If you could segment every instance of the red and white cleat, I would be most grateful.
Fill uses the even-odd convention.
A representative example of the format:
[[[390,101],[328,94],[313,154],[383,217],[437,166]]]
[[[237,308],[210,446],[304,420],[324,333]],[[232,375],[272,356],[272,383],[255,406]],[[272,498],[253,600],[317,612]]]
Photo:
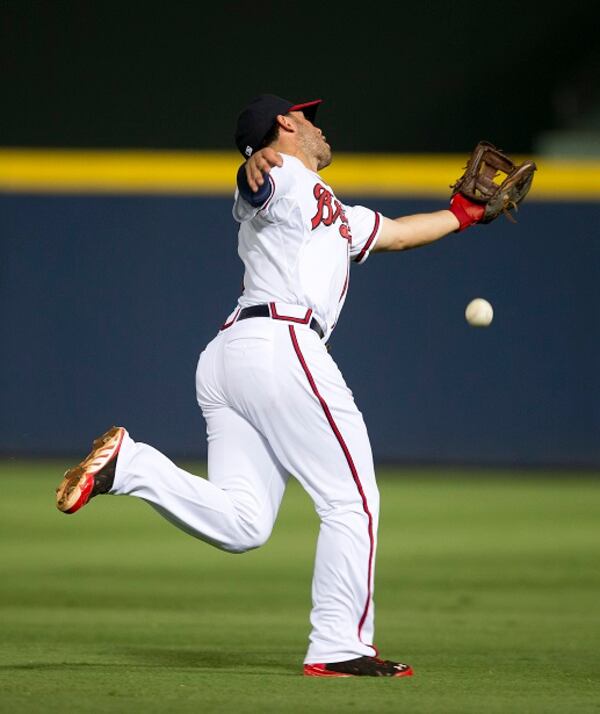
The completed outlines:
[[[304,664],[304,675],[315,677],[345,677],[368,676],[393,677],[405,677],[413,675],[413,670],[409,665],[380,659],[376,657],[363,656],[351,660],[335,663]]]
[[[113,484],[117,457],[126,431],[123,427],[113,427],[93,442],[93,448],[89,455],[80,463],[66,472],[63,480],[56,491],[56,505],[59,510],[68,514],[76,512],[95,496],[102,493],[108,493]]]

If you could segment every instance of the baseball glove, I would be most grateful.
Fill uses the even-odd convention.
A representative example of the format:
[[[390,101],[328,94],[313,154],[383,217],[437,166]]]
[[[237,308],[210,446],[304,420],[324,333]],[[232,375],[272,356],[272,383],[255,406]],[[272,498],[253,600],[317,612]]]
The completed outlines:
[[[490,143],[485,141],[479,141],[466,165],[464,174],[452,186],[452,196],[460,194],[474,203],[484,207],[483,217],[477,222],[489,223],[503,213],[513,222],[516,220],[509,214],[511,209],[518,210],[517,206],[525,197],[531,186],[536,165],[532,160],[517,165],[507,156]],[[501,176],[500,182],[494,180]]]

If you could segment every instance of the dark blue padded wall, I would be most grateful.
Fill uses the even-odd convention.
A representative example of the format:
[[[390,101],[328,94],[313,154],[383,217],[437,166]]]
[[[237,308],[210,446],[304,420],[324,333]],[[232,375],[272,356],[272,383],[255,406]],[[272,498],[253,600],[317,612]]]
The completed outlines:
[[[521,210],[517,226],[501,220],[406,254],[375,255],[352,272],[350,295],[332,343],[335,356],[368,423],[376,459],[397,461],[600,465],[600,377],[600,205],[592,203],[528,203]],[[82,452],[95,434],[114,422],[127,425],[133,436],[180,458],[205,455],[204,424],[195,402],[194,373],[199,350],[215,333],[239,295],[242,267],[236,253],[236,231],[227,198],[0,195],[0,293],[2,316],[0,451],[6,454]],[[467,327],[463,316],[465,304],[476,295],[489,299],[497,312],[492,328],[480,330]],[[348,202],[365,203],[391,216],[443,207],[439,202],[357,198]]]

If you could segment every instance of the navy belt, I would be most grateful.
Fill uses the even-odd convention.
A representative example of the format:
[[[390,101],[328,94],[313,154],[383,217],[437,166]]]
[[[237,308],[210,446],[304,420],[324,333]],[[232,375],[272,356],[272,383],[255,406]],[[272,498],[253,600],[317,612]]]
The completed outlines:
[[[263,304],[259,305],[251,306],[241,309],[237,317],[236,321],[238,321],[256,317],[272,317],[270,309],[268,304]],[[313,316],[308,324],[308,326],[318,334],[319,338],[323,339],[324,332],[316,319]],[[283,317],[279,318],[284,320],[287,318]],[[291,321],[294,321],[292,317]]]

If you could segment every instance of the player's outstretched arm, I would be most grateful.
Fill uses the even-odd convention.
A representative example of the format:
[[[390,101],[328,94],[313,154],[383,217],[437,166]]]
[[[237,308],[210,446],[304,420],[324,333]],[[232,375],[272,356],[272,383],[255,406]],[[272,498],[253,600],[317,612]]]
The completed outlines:
[[[510,219],[510,211],[515,209],[528,193],[537,167],[532,160],[518,165],[489,142],[480,141],[469,158],[463,174],[452,186],[453,190],[449,209],[427,214],[413,215],[392,220],[384,219],[380,237],[372,250],[404,250],[433,242],[453,231],[461,231],[477,223],[489,223],[504,212]]]
[[[380,235],[373,249],[374,252],[381,251],[395,251],[406,250],[431,243],[460,228],[460,221],[451,210],[443,210],[430,213],[410,215],[394,219],[383,218]]]
[[[429,244],[453,232],[461,231],[481,221],[484,215],[485,207],[457,193],[451,199],[449,209],[423,214],[416,214],[393,219],[384,218],[380,235],[373,249],[375,251],[394,251],[405,250]]]

